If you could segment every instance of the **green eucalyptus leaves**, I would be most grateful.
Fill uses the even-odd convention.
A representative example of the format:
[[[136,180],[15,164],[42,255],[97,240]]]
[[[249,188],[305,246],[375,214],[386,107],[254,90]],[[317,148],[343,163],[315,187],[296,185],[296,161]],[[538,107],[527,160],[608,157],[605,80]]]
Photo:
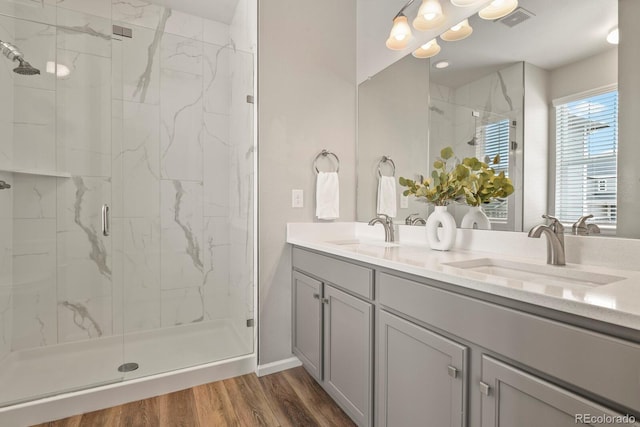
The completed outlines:
[[[479,160],[475,157],[464,158],[462,162],[458,162],[451,147],[444,147],[440,153],[440,158],[435,161],[431,176],[420,183],[403,177],[398,178],[400,185],[408,188],[402,193],[406,196],[412,195],[427,202],[432,203],[437,206],[445,206],[451,202],[465,200],[469,206],[479,206],[484,203],[488,203],[495,199],[507,197],[515,191],[510,179],[506,177],[504,172],[496,173],[494,169],[486,163]],[[492,164],[498,164],[500,160],[499,155],[493,159]]]

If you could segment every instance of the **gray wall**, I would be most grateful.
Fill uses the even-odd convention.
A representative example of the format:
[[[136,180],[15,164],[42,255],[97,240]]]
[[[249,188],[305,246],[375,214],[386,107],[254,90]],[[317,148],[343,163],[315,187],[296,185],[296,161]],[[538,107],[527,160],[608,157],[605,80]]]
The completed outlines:
[[[327,0],[323,1],[301,0],[295,3],[285,0],[259,1],[258,21],[259,67],[258,90],[259,238],[259,363],[264,364],[291,357],[291,262],[290,249],[285,242],[286,222],[309,222],[315,220],[315,175],[312,170],[312,162],[317,153],[325,147],[340,157],[340,221],[354,221],[355,215],[356,38],[356,0]],[[304,189],[304,208],[291,209],[291,189]]]

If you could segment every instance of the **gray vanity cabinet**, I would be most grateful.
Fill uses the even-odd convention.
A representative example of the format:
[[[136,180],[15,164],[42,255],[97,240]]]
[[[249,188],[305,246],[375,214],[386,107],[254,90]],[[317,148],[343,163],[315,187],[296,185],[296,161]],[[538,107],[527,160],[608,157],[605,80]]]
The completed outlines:
[[[457,343],[387,312],[380,311],[378,320],[377,385],[377,426],[424,426],[459,427],[464,425],[465,414],[467,347]]]
[[[608,426],[621,425],[639,425],[635,423],[624,422],[623,415],[573,393],[483,354],[482,361],[482,381],[480,385],[482,396],[482,427],[536,427],[543,426],[566,427],[578,425]],[[603,417],[602,421],[596,418]]]
[[[307,370],[359,426],[372,426],[373,372],[373,305],[370,301],[373,290],[373,273],[370,269],[331,258],[294,248],[293,255],[293,353],[300,359]]]
[[[324,387],[334,399],[338,400],[345,411],[360,425],[370,425],[370,419],[372,395],[372,341],[373,305],[339,290],[333,286],[325,285],[324,292]]]
[[[311,375],[318,380],[322,380],[322,336],[321,332],[322,310],[321,299],[322,286],[321,282],[301,273],[294,271],[293,276],[293,332],[292,337],[294,354],[298,357]]]

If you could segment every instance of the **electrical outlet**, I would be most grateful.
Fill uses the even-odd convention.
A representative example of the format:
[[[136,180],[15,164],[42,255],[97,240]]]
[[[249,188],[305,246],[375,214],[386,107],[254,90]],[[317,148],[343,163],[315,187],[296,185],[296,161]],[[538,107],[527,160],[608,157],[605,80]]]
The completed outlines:
[[[303,191],[302,189],[292,189],[292,208],[303,208],[304,206]]]
[[[400,207],[404,209],[408,208],[408,196],[400,195]]]

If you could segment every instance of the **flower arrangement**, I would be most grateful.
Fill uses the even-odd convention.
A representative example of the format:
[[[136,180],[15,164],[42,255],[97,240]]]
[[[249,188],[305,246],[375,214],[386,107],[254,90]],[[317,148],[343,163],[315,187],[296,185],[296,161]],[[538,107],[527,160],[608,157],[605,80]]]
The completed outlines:
[[[440,153],[440,157],[434,162],[431,176],[420,182],[401,177],[399,179],[400,185],[408,188],[402,193],[406,196],[412,195],[436,206],[445,206],[454,201],[464,201],[471,206],[479,206],[484,203],[488,203],[495,199],[506,197],[513,193],[514,189],[512,182],[503,172],[498,173],[490,166],[474,157],[464,158],[462,162],[458,161],[451,147],[444,147]],[[492,164],[498,164],[500,160],[499,154],[492,160]]]

